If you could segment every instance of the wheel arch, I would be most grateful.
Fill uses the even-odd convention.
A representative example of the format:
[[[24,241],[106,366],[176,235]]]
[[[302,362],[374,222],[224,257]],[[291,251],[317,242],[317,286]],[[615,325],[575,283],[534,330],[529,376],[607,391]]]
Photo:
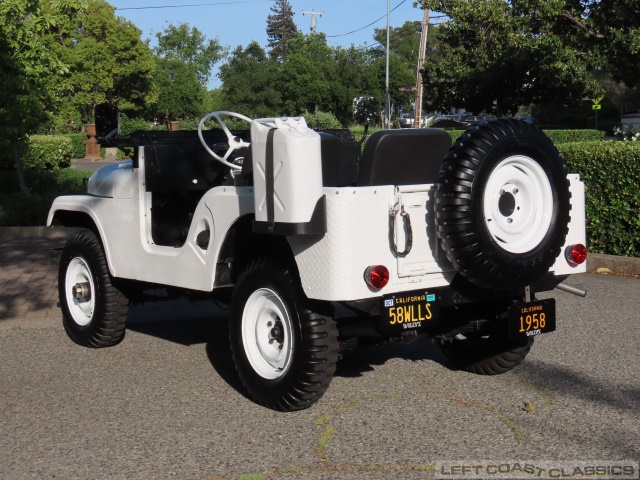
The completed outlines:
[[[254,214],[246,214],[236,220],[226,232],[218,251],[217,259],[218,267],[222,264],[231,263],[232,267],[227,270],[227,276],[216,274],[213,288],[223,286],[226,280],[232,285],[236,283],[239,274],[252,259],[261,256],[273,256],[294,269],[297,275],[298,271],[293,252],[285,236],[261,234],[253,232],[253,226]]]
[[[112,264],[111,252],[108,242],[105,241],[106,235],[102,222],[100,222],[99,217],[94,210],[74,197],[59,197],[54,202],[49,213],[47,223],[48,227],[64,227],[74,229],[84,229],[92,231],[102,246],[110,273],[115,276]]]

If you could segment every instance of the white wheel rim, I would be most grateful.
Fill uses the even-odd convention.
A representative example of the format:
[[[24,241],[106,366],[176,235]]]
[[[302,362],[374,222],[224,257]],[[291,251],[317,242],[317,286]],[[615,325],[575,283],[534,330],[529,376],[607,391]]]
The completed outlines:
[[[289,368],[293,350],[291,318],[284,303],[278,295],[270,289],[263,288],[255,291],[247,300],[243,311],[241,324],[243,345],[248,360],[255,372],[263,378],[271,380],[281,377]]]
[[[517,155],[504,159],[494,168],[487,182],[483,197],[485,224],[491,236],[503,250],[515,254],[528,252],[537,247],[546,235],[551,225],[553,210],[553,194],[551,185],[547,175],[542,167],[530,157]]]
[[[81,326],[86,326],[91,322],[95,308],[95,284],[90,270],[85,260],[79,257],[75,257],[70,262],[67,268],[65,278],[65,291],[66,301],[69,311],[74,322]]]

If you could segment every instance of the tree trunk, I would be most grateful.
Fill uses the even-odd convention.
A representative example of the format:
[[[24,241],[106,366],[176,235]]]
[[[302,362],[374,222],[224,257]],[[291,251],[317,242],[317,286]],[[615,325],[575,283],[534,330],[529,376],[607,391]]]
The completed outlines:
[[[12,139],[10,142],[10,146],[14,159],[14,161],[18,177],[19,185],[21,192],[26,192],[26,184],[24,176],[24,171],[21,157],[20,156],[20,144],[18,140]]]

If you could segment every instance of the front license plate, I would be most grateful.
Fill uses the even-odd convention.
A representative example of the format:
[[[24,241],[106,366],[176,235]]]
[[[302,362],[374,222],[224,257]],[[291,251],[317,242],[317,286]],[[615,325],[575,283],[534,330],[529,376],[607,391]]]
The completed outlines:
[[[521,305],[516,305],[509,307],[508,311],[509,333],[509,338],[513,340],[521,338],[536,336],[545,333],[551,332],[556,330],[555,299],[546,299],[535,301]]]
[[[395,332],[418,328],[438,318],[437,297],[435,293],[431,293],[424,290],[399,293],[384,296],[381,300],[381,330],[387,332]]]

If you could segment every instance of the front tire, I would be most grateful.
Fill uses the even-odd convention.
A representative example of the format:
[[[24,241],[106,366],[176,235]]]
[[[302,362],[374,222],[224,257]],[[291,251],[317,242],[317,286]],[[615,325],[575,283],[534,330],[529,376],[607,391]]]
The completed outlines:
[[[258,258],[248,264],[239,277],[232,299],[229,330],[232,355],[240,378],[249,396],[257,403],[274,410],[291,411],[307,408],[317,401],[327,389],[335,371],[338,354],[337,327],[333,319],[315,312],[310,301],[305,297],[299,284],[288,267],[271,258]]]
[[[77,233],[68,240],[63,249],[60,260],[58,280],[59,295],[62,312],[64,328],[71,340],[80,345],[92,348],[108,347],[118,344],[124,338],[129,301],[112,283],[102,245],[94,233],[88,230],[84,230]]]

